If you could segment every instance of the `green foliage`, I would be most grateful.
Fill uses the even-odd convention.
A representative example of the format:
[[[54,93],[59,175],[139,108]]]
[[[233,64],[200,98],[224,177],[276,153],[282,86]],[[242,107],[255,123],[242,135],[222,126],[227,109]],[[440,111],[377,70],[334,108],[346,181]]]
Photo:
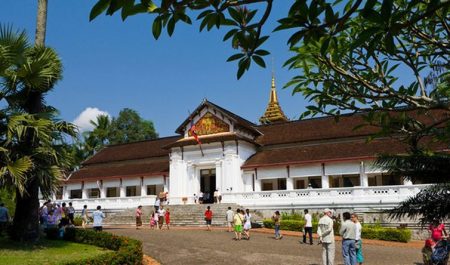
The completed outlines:
[[[367,239],[374,239],[387,241],[391,241],[404,242],[406,243],[410,241],[412,236],[411,230],[404,228],[390,228],[371,226],[363,226],[363,228],[361,234],[362,238]]]
[[[116,265],[125,264],[141,264],[143,255],[142,248],[142,244],[140,241],[121,236],[117,236],[106,232],[98,232],[91,230],[68,228],[67,227],[64,239],[67,240],[90,245],[93,245],[109,249],[114,251],[112,254],[110,253],[77,262],[66,263],[69,265],[88,264],[94,265],[101,264],[112,264]]]
[[[78,215],[74,216],[74,223],[73,225],[78,227],[82,225],[82,219],[81,215]]]
[[[0,202],[2,202],[4,203],[6,208],[8,209],[10,216],[14,216],[15,210],[15,196],[13,191],[8,190],[4,188],[0,188]]]
[[[144,140],[154,139],[158,137],[158,135],[155,130],[152,122],[141,118],[139,114],[134,110],[126,108],[119,112],[118,118],[113,118],[111,122],[111,126],[109,134],[109,143],[112,144],[128,143],[133,142]]]

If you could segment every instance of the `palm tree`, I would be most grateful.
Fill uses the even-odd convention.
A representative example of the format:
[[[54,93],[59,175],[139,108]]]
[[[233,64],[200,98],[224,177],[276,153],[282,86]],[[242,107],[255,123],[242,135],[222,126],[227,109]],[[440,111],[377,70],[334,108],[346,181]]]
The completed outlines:
[[[45,44],[46,28],[47,16],[47,12],[48,0],[38,0],[37,21],[36,25],[35,44],[37,46],[44,46]]]
[[[13,186],[16,191],[16,211],[13,224],[13,238],[20,240],[35,240],[38,236],[38,227],[39,189],[44,196],[49,196],[61,178],[63,169],[67,166],[67,153],[63,150],[64,134],[75,135],[75,127],[65,122],[55,120],[55,109],[44,104],[44,95],[53,88],[62,75],[62,64],[57,54],[53,49],[42,46],[30,46],[25,32],[13,32],[11,28],[0,28],[0,99],[4,98],[8,104],[8,108],[2,111],[5,126],[0,131],[0,139],[2,139],[3,156],[7,158],[12,162],[22,161],[21,167],[9,167],[6,174],[3,167],[3,178],[6,184]],[[10,169],[22,168],[16,173]]]

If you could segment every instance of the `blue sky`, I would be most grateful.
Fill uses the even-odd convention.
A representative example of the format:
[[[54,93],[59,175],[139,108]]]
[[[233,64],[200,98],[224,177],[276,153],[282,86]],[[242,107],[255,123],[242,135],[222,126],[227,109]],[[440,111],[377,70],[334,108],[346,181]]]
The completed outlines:
[[[123,22],[118,14],[112,17],[101,16],[92,22],[88,20],[90,10],[96,1],[65,1],[49,0],[49,6],[46,44],[56,49],[62,59],[64,66],[64,78],[47,97],[47,102],[60,110],[62,119],[73,122],[86,108],[102,110],[115,117],[120,110],[126,107],[137,110],[143,118],[153,121],[160,136],[174,135],[174,131],[188,115],[205,98],[239,115],[256,123],[265,110],[269,96],[271,76],[271,56],[266,61],[268,67],[264,69],[255,66],[238,81],[236,77],[236,63],[227,63],[226,59],[236,52],[226,43],[222,42],[224,30],[199,33],[198,25],[190,26],[177,25],[174,36],[169,38],[165,32],[159,40],[155,41],[151,33],[152,16],[142,15],[132,17]],[[301,95],[291,95],[291,90],[281,88],[289,79],[298,73],[282,68],[282,64],[290,56],[286,42],[289,33],[284,32],[273,34],[265,46],[273,55],[276,80],[280,102],[285,113],[291,119],[298,118],[306,104]],[[25,29],[33,42],[34,38],[37,0],[2,0],[0,6],[0,24],[11,24],[18,29]],[[276,20],[288,11],[289,1],[275,1],[274,8],[266,27],[266,32],[271,32],[276,25]]]

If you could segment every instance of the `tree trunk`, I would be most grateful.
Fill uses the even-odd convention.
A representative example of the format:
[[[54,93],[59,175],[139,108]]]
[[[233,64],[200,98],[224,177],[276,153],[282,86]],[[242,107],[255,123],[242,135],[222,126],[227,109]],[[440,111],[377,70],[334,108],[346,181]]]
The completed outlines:
[[[39,206],[38,194],[39,190],[38,181],[35,177],[29,182],[27,183],[26,188],[27,193],[22,196],[16,190],[16,208],[13,223],[12,232],[11,236],[13,240],[20,241],[36,241],[39,237],[39,216],[38,212]]]
[[[44,46],[45,44],[46,29],[47,19],[47,10],[48,0],[38,0],[37,21],[36,25],[35,44],[37,46]]]

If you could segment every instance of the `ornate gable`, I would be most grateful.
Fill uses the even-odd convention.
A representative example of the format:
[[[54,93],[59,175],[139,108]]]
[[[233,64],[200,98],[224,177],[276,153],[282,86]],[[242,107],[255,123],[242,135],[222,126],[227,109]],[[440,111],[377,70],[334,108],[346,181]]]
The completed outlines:
[[[210,112],[206,112],[195,124],[195,128],[194,130],[195,132],[198,136],[207,135],[226,132],[230,132],[230,125],[225,122]],[[188,132],[188,136],[192,136],[192,132],[190,129]]]

